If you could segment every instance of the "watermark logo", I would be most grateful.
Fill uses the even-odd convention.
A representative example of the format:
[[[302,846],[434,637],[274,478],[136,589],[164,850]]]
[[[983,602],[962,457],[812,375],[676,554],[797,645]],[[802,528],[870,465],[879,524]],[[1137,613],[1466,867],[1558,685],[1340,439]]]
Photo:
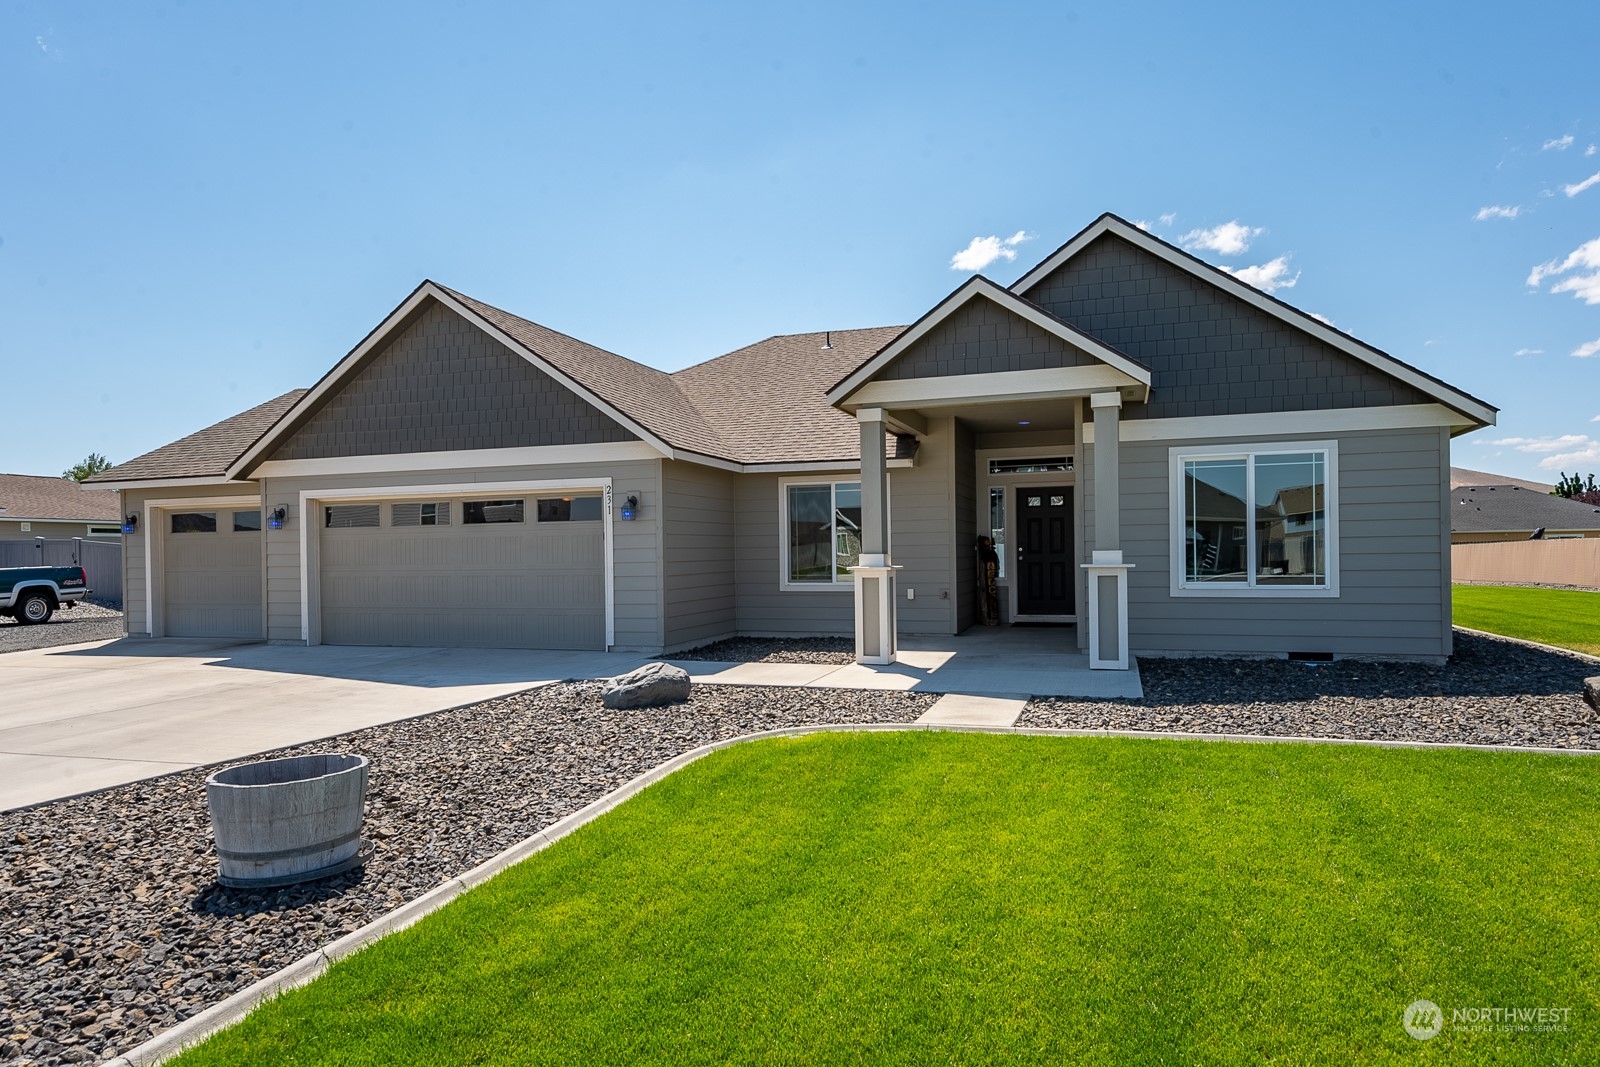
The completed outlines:
[[[1439,1034],[1443,1026],[1443,1014],[1439,1006],[1430,1000],[1420,999],[1411,1003],[1405,1010],[1403,1017],[1403,1024],[1406,1031],[1411,1037],[1420,1041],[1430,1040]]]

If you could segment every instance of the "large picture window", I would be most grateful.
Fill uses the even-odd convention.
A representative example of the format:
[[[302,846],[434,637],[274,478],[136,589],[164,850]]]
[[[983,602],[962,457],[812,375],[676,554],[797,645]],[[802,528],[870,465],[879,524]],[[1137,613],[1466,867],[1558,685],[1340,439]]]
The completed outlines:
[[[858,564],[861,550],[861,484],[857,481],[845,482],[785,483],[782,494],[783,586],[800,588],[822,588],[851,583],[852,577],[849,568]]]
[[[1337,596],[1336,443],[1307,443],[1232,449],[1171,449],[1173,592],[1191,595]]]

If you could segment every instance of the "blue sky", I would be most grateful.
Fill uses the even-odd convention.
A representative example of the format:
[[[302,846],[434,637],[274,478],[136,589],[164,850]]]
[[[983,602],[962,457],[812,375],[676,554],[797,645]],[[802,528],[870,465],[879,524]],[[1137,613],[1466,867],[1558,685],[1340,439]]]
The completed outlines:
[[[1006,284],[1103,211],[1112,210],[1274,289],[1276,295],[1503,408],[1499,427],[1456,440],[1456,464],[1553,481],[1557,469],[1600,472],[1600,153],[1600,97],[1593,70],[1600,11],[1593,3],[1540,5],[1537,13],[1452,5],[876,5],[212,4],[12,3],[0,13],[0,137],[0,395],[7,398],[0,471],[55,474],[93,449],[121,461],[322,375],[425,276],[656,367],[674,369],[776,333],[910,322],[967,276],[951,260],[972,244],[999,254],[984,272]]]

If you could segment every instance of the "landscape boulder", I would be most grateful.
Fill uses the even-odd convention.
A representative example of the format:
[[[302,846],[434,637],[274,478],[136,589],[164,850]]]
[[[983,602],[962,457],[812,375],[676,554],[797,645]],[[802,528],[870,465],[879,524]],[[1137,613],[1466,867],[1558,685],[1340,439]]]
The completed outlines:
[[[1585,678],[1583,685],[1585,699],[1595,710],[1600,711],[1600,676]]]
[[[603,690],[603,705],[612,709],[625,709],[657,706],[685,702],[690,698],[690,677],[684,669],[664,662],[652,662],[626,674],[610,679]]]

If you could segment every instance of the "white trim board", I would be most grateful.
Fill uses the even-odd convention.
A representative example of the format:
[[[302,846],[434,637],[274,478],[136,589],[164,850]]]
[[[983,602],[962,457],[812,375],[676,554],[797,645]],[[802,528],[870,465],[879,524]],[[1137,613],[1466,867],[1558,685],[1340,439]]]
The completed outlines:
[[[660,459],[665,454],[643,441],[631,442],[537,446],[528,447],[409,453],[265,461],[252,474],[257,479],[285,477],[354,475],[451,470],[477,470],[500,467],[521,467]]]
[[[855,395],[872,377],[969,301],[980,296],[1046,331],[1071,347],[1086,353],[1126,376],[1125,384],[1141,386],[1147,396],[1151,377],[1149,369],[1089,335],[1066,324],[981,275],[974,275],[888,345],[829,391],[827,398],[833,405],[877,403]]]
[[[958,408],[976,405],[1051,399],[1074,399],[1100,390],[1137,389],[1143,399],[1147,386],[1117,369],[1101,365],[946,376],[941,377],[876,381],[865,384],[848,399],[847,404],[879,407]]]
[[[1452,427],[1460,424],[1461,416],[1442,405],[1426,404],[1384,407],[1327,409],[1305,411],[1185,417],[1162,419],[1119,419],[1119,441],[1138,442],[1211,438],[1231,440],[1244,437],[1310,433],[1324,434],[1397,429]],[[1092,444],[1094,440],[1093,424],[1086,419],[1083,429],[1084,444]]]
[[[1298,310],[1271,297],[1227,273],[1202,262],[1108,212],[1011,285],[1010,291],[1020,297],[1098,238],[1110,233],[1334,348],[1401,381],[1459,411],[1483,425],[1495,425],[1497,413],[1495,408],[1436,380]]]
[[[232,479],[220,476],[198,476],[145,479],[102,483],[96,483],[92,488],[102,488],[117,491],[127,491],[156,488],[205,487],[214,487],[235,486],[243,488],[250,487],[253,483],[248,479]]]
[[[605,643],[608,651],[615,643],[615,607],[614,523],[612,478],[608,477],[433,484],[421,485],[334,488],[301,490],[298,494],[298,536],[300,572],[301,640],[312,645],[311,608],[313,581],[317,582],[317,598],[320,605],[320,563],[314,576],[310,567],[313,558],[309,532],[322,529],[312,521],[312,508],[325,501],[357,499],[378,501],[415,498],[421,496],[456,497],[506,493],[520,494],[548,490],[595,490],[601,492],[604,502],[603,511],[605,606]]]
[[[152,636],[164,636],[164,624],[159,635],[155,623],[154,606],[158,564],[161,572],[160,579],[164,584],[164,558],[156,543],[159,537],[164,539],[165,531],[155,529],[154,512],[174,509],[197,510],[209,508],[237,508],[243,510],[261,509],[262,505],[259,494],[247,497],[215,497],[160,499],[147,500],[143,504],[141,519],[144,537],[143,552],[144,562],[146,635]],[[267,595],[263,585],[263,599]]]

